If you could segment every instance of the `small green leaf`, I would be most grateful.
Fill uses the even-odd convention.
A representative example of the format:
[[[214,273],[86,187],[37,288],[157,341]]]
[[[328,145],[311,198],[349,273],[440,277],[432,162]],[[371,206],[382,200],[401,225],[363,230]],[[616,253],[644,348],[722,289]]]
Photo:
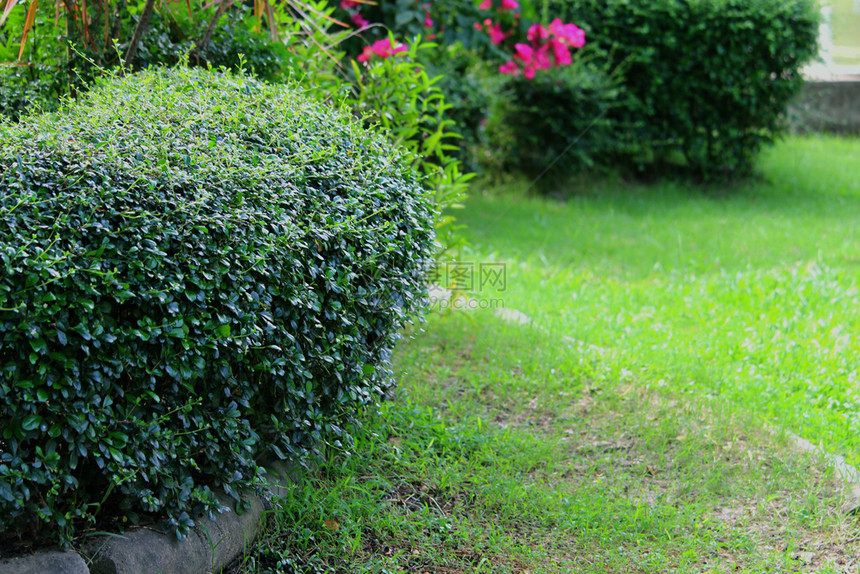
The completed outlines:
[[[175,327],[167,331],[167,335],[172,337],[181,339],[185,337],[186,333],[183,327]]]
[[[42,338],[33,339],[29,340],[29,342],[34,351],[39,353],[43,352],[46,348],[46,342]]]
[[[34,414],[26,415],[21,424],[22,429],[26,431],[31,431],[39,427],[42,421],[42,417]]]

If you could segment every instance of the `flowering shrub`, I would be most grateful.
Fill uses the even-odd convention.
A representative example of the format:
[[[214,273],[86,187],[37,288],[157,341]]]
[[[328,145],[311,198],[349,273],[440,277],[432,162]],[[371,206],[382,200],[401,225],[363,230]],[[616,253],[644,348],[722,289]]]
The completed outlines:
[[[489,44],[484,51],[485,58],[505,61],[497,69],[501,73],[533,79],[537,71],[567,66],[572,62],[571,50],[585,46],[585,32],[574,24],[564,22],[557,17],[547,26],[523,17],[520,3],[516,0],[482,0],[476,9],[464,10],[454,15],[445,12],[444,7],[451,8],[452,2],[424,2],[420,0],[374,5],[353,0],[341,0],[340,7],[348,12],[349,20],[360,29],[368,28],[370,21],[382,23],[382,28],[401,36],[423,33],[432,39],[438,33],[445,32],[446,22],[460,28],[457,40],[480,47],[481,41],[468,35],[468,27],[462,27],[463,22],[471,20],[473,31],[484,35]],[[396,52],[384,38],[364,47],[358,57],[359,61],[365,62],[375,55],[385,58]],[[435,19],[433,12],[439,10]],[[422,28],[416,31],[416,25]]]
[[[535,23],[529,29],[527,37],[530,44],[516,43],[514,58],[499,66],[499,71],[504,74],[519,75],[521,68],[526,78],[533,79],[537,70],[548,70],[554,67],[561,67],[570,65],[572,60],[569,48],[582,48],[585,44],[585,32],[574,24],[565,24],[557,17],[548,27]]]
[[[582,48],[585,44],[585,32],[575,24],[562,22],[561,18],[556,18],[547,26],[535,22],[528,25],[526,36],[527,43],[515,41],[509,51],[513,56],[497,68],[500,73],[518,76],[521,72],[526,79],[533,79],[537,70],[549,70],[555,67],[569,66],[572,62],[570,48]],[[505,26],[501,19],[506,12],[512,12],[515,25],[522,24],[519,11],[520,5],[516,0],[502,0],[495,8],[492,0],[483,0],[479,6],[480,10],[495,12],[496,19],[489,17],[472,25],[477,31],[484,31],[488,34],[491,44],[498,46],[505,45],[509,38],[515,39],[521,35],[515,27]]]
[[[386,58],[392,55],[405,52],[407,51],[407,47],[402,44],[392,43],[391,39],[387,38],[376,41],[371,45],[366,47],[360,55],[358,55],[356,59],[360,62],[365,62],[375,55],[381,58]]]

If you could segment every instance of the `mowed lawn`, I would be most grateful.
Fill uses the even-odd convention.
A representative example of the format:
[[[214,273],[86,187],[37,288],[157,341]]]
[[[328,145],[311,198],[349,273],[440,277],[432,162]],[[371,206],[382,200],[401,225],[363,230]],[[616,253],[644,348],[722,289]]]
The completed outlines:
[[[725,398],[767,421],[784,427],[856,462],[860,459],[860,296],[860,140],[808,137],[792,138],[763,154],[756,179],[741,184],[697,188],[681,181],[647,185],[615,179],[582,179],[559,191],[560,199],[524,198],[518,192],[528,181],[475,192],[459,216],[473,246],[462,260],[505,262],[507,275],[505,292],[488,291],[477,296],[501,298],[506,307],[524,312],[558,337],[571,337],[582,344],[581,351],[621,378],[642,386]]]

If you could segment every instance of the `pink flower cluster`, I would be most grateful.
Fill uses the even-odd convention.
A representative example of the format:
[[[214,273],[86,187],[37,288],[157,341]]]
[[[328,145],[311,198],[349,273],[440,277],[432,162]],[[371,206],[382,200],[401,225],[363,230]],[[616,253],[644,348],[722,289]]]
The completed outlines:
[[[552,21],[548,27],[536,23],[529,28],[527,36],[529,44],[517,43],[514,47],[515,51],[513,58],[499,67],[500,73],[518,76],[521,70],[526,79],[533,79],[537,70],[548,70],[555,66],[559,67],[571,64],[570,48],[580,48],[585,45],[585,32],[574,24],[564,24],[561,19],[557,18]]]
[[[497,45],[501,44],[508,36],[512,35],[513,31],[505,32],[501,29],[501,24],[493,22],[491,18],[487,18],[482,22],[475,22],[473,25],[476,30],[480,31],[486,29],[492,44]]]
[[[499,8],[500,11],[511,10],[515,10],[519,8],[519,3],[515,0],[502,0],[501,4]],[[483,10],[487,10],[491,9],[493,4],[492,0],[483,0],[479,6],[479,9]]]
[[[365,62],[374,56],[385,58],[395,54],[405,52],[408,50],[405,45],[396,43],[392,45],[391,40],[386,38],[375,42],[370,46],[366,46],[363,51],[356,59],[360,62]]]

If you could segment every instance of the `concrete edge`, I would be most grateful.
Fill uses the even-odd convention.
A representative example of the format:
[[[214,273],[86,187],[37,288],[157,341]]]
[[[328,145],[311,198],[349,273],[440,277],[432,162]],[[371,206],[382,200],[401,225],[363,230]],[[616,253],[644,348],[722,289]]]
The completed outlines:
[[[270,484],[264,495],[248,494],[249,508],[240,514],[232,510],[235,506],[233,499],[221,491],[216,493],[220,503],[231,509],[210,520],[205,516],[197,518],[195,526],[184,541],[178,541],[175,536],[148,529],[135,530],[124,535],[98,537],[87,543],[80,552],[59,550],[55,548],[38,551],[34,555],[0,560],[0,574],[206,574],[219,571],[231,563],[250,545],[263,529],[265,513],[276,505],[278,501],[297,480],[297,468],[282,462],[266,464],[269,471]]]
[[[798,133],[816,132],[831,133],[839,135],[855,135],[860,133],[860,107],[857,103],[860,92],[860,76],[839,76],[825,79],[807,80],[801,91],[788,107],[787,118],[793,132]]]
[[[840,479],[846,484],[847,490],[842,510],[847,514],[857,514],[860,510],[860,470],[849,464],[843,456],[833,454],[828,452],[821,447],[804,438],[789,431],[785,431],[788,437],[797,450],[813,454],[822,458],[835,472]]]

